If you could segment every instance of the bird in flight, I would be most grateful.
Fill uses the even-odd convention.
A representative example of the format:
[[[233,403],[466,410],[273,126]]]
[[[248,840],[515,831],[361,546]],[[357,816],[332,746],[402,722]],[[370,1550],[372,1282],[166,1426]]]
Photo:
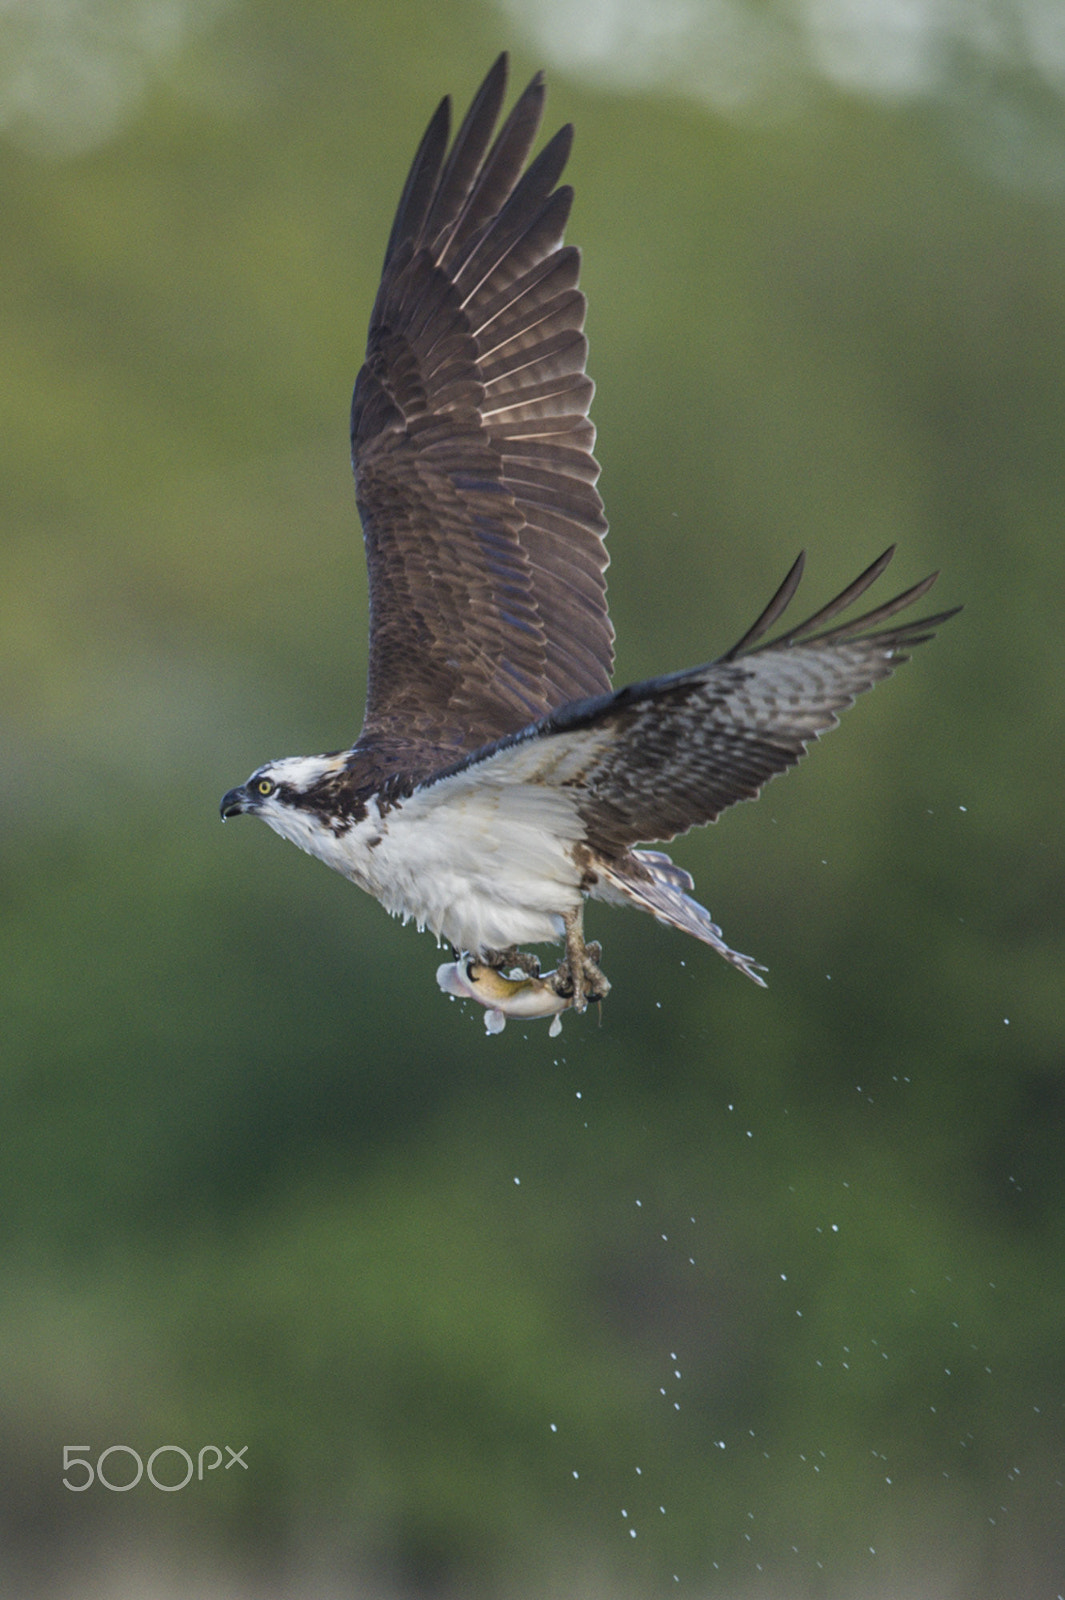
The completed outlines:
[[[441,101],[415,156],[392,227],[351,412],[352,459],[369,576],[369,666],[364,728],[349,750],[269,761],[221,800],[222,818],[251,814],[376,897],[387,910],[449,942],[457,959],[437,973],[441,988],[482,1002],[491,1032],[509,1015],[556,1016],[607,994],[599,946],[583,938],[584,898],[637,907],[702,941],[760,985],[760,964],[731,948],[693,893],[693,879],[660,851],[640,847],[710,822],[800,759],[807,746],[953,612],[894,621],[930,588],[936,574],[847,622],[839,620],[886,569],[890,549],[815,615],[767,640],[794,595],[804,566],[801,554],[770,602],[738,642],[712,663],[612,690],[613,634],[606,603],[606,523],[598,491],[578,250],[562,242],[573,190],[559,184],[573,134],[566,125],[529,161],[545,98],[543,75],[534,77],[497,132],[508,72],[505,54],[494,63],[449,147],[450,100]],[[562,941],[565,954],[549,975],[523,946]]]

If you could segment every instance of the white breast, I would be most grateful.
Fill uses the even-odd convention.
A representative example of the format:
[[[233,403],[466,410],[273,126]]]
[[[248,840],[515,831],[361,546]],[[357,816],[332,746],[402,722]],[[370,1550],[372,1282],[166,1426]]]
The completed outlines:
[[[426,928],[458,949],[473,952],[554,941],[562,935],[562,914],[580,903],[579,875],[572,853],[583,832],[573,799],[565,791],[514,781],[510,770],[494,779],[491,761],[425,787],[381,814],[373,801],[365,818],[337,837],[314,813],[297,808],[264,806],[260,814],[277,832],[318,857],[376,897],[389,912]]]

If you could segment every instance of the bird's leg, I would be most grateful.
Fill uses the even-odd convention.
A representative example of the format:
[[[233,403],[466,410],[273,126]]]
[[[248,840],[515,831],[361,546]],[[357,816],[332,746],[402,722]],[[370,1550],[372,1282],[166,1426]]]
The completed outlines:
[[[528,977],[539,977],[541,969],[540,961],[534,954],[520,950],[514,945],[502,951],[486,950],[483,956],[483,964],[497,971],[507,970],[516,967]]]
[[[573,1009],[582,1014],[589,1002],[602,1000],[610,990],[610,984],[598,966],[602,953],[600,944],[594,941],[586,944],[583,937],[583,903],[563,915],[566,945],[566,954],[554,974],[552,986],[560,995],[572,995]]]

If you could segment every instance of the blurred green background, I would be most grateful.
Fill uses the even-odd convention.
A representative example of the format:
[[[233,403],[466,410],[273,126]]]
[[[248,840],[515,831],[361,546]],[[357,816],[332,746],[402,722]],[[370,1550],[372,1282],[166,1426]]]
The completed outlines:
[[[1054,7],[985,6],[967,37],[963,14],[831,9],[363,3],[101,4],[4,7],[0,20],[3,499],[3,1021],[0,1078],[0,1585],[5,1593],[450,1596],[1052,1597],[1065,1591],[1065,1080],[1063,1076],[1062,598],[1065,497],[1065,121]],[[967,610],[785,781],[676,849],[731,942],[769,964],[767,993],[650,919],[592,909],[614,990],[601,1015],[485,1036],[481,1017],[436,992],[434,945],[258,826],[219,826],[218,797],[266,757],[341,747],[358,731],[364,683],[365,583],[347,460],[346,413],[391,213],[418,136],[443,91],[463,108],[497,50],[510,46],[515,87],[549,67],[548,129],[575,120],[573,241],[583,246],[621,680],[694,664],[731,644],[805,545],[809,611],[896,539],[895,587],[943,567],[934,602]],[[179,1492],[64,1488],[63,1451],[248,1448]],[[126,1484],[133,1458],[118,1451],[103,1472]]]

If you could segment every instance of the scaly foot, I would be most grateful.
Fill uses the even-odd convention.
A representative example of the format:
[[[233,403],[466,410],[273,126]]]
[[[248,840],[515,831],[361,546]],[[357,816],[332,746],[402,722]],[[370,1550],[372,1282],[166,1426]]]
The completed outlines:
[[[573,1009],[580,1013],[586,1009],[589,1002],[602,1000],[610,991],[610,984],[598,965],[602,954],[600,943],[593,941],[585,945],[582,929],[583,905],[564,916],[566,944],[566,954],[549,981],[559,995],[572,998]]]
[[[505,971],[516,968],[529,977],[536,978],[540,976],[541,964],[539,960],[534,954],[520,950],[514,945],[502,951],[488,950],[484,952],[482,964],[497,971]]]

